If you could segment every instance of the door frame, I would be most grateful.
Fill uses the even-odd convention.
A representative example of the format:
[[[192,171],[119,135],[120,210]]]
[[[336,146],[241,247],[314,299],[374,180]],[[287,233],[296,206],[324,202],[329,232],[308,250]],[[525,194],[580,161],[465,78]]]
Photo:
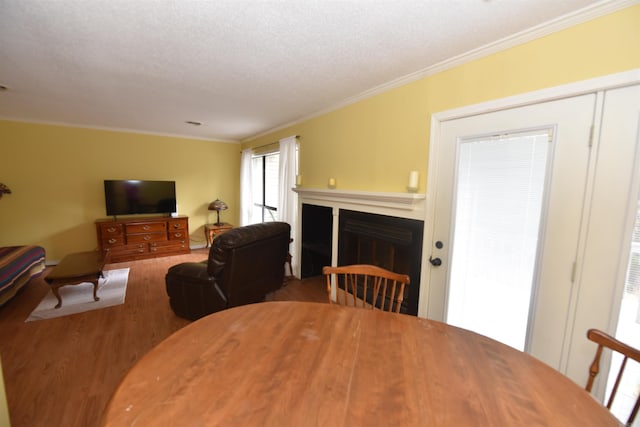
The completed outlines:
[[[472,116],[542,103],[605,90],[628,86],[640,83],[640,68],[628,71],[553,87],[458,108],[435,113],[431,117],[429,155],[427,179],[427,192],[425,212],[425,223],[423,241],[423,259],[421,271],[421,285],[418,312],[419,317],[429,318],[428,307],[428,298],[430,294],[430,273],[432,266],[428,260],[433,251],[433,229],[435,213],[435,197],[437,185],[438,160],[439,148],[441,144],[441,127],[444,122]],[[611,317],[610,326],[614,325],[615,320]],[[441,321],[445,319],[434,319]],[[620,291],[616,289],[616,294]]]

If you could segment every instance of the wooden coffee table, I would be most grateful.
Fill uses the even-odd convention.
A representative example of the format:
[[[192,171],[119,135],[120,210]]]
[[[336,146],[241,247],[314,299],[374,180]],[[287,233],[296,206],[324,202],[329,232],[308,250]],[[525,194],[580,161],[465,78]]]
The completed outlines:
[[[67,285],[76,285],[82,283],[93,283],[94,287],[93,295],[95,301],[99,301],[97,294],[98,282],[103,275],[102,271],[109,258],[109,252],[91,251],[71,254],[64,257],[60,263],[48,274],[45,280],[51,287],[53,293],[56,297],[58,302],[55,308],[60,308],[62,304],[62,300],[58,290],[61,287]]]

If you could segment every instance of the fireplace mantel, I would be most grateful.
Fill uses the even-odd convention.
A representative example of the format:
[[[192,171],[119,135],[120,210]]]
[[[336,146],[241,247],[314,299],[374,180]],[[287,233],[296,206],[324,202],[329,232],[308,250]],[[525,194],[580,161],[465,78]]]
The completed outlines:
[[[416,213],[423,211],[426,198],[426,194],[420,193],[373,192],[363,191],[326,189],[303,188],[294,188],[293,191],[295,191],[303,201],[308,202],[315,201],[336,203],[350,205],[368,206],[370,211],[371,208],[382,208],[393,211],[397,210],[405,212],[398,216],[405,216],[414,217]]]

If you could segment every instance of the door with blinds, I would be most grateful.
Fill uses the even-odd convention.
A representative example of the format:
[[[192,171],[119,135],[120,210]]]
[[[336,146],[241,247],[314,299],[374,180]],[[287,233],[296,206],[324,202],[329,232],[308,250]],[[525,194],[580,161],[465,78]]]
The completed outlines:
[[[540,319],[540,328],[551,328],[546,338],[548,351],[538,355],[551,364],[558,364],[559,356],[555,351],[562,340],[561,325],[570,299],[572,263],[575,257],[590,152],[589,141],[595,106],[595,95],[589,95],[448,121],[442,124],[435,206],[432,258],[441,258],[442,265],[430,269],[428,316],[472,330],[523,350],[532,347],[528,339],[532,334],[530,319],[538,306],[549,306],[548,313]],[[549,283],[548,289],[540,283]]]
[[[562,361],[561,370],[581,384],[586,382],[585,367],[591,362],[594,352],[594,345],[584,338],[585,330],[592,327],[607,331],[636,348],[640,347],[640,107],[640,85],[607,90],[599,95],[601,109],[594,132],[594,165],[588,205],[584,214],[588,219],[575,271],[576,301],[569,317],[574,325],[572,333],[568,333],[566,356]],[[626,421],[640,389],[640,366],[629,360],[612,409],[613,414]],[[609,393],[616,379],[607,377],[607,369],[603,366],[596,385],[596,394],[601,398]],[[620,358],[609,359],[607,354],[607,360],[614,368],[622,362]],[[640,418],[633,425],[640,426]]]
[[[626,217],[635,155],[636,138],[624,135],[628,143],[608,143],[606,155],[600,142],[607,129],[620,129],[620,123],[604,124],[613,117],[622,117],[614,111],[626,107],[613,103],[614,91],[591,93],[574,97],[446,121],[441,124],[434,182],[430,182],[429,193],[435,199],[431,248],[425,248],[431,255],[428,286],[427,316],[475,331],[532,354],[580,383],[586,382],[586,366],[582,359],[593,355],[586,338],[586,329],[593,327],[608,328],[615,305],[613,293],[617,276],[609,271],[595,271],[601,263],[618,265],[619,250],[610,251],[610,243],[597,242],[598,229],[602,235],[611,227],[604,212],[613,205],[604,199],[616,194],[620,200],[615,207]],[[613,185],[611,174],[620,177]],[[606,275],[609,281],[603,284],[601,275]],[[620,93],[638,89],[623,88]],[[587,257],[594,262],[585,266]],[[596,206],[596,196],[603,199]],[[629,122],[629,114],[622,121]]]

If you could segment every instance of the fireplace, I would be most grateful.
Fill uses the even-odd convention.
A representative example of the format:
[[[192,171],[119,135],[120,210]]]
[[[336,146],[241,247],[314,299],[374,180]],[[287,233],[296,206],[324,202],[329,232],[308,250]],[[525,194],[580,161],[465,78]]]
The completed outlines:
[[[401,309],[402,313],[417,315],[420,285],[423,231],[424,223],[418,220],[370,213],[366,212],[340,209],[339,215],[338,238],[338,265],[361,264],[372,264],[398,273],[410,275],[410,284],[405,290],[405,294]]]
[[[410,284],[405,289],[404,299],[401,308],[402,313],[417,315],[420,289],[420,284],[424,222],[421,220],[349,209],[302,203],[301,238],[301,265],[300,270],[302,278],[318,276],[322,274],[322,266],[332,265],[332,260],[336,260],[336,265],[363,264],[372,264],[398,273],[410,275]],[[333,222],[335,217],[338,222],[335,236]]]
[[[426,262],[423,258],[423,233],[426,217],[426,194],[405,192],[376,192],[349,190],[309,188],[295,187],[294,191],[299,195],[301,217],[294,241],[294,253],[299,256],[300,262],[296,267],[296,272],[301,278],[319,276],[323,266],[362,263],[378,265],[396,272],[409,275],[411,282],[405,290],[402,312],[413,315],[420,313],[419,300],[421,281],[421,266]]]

